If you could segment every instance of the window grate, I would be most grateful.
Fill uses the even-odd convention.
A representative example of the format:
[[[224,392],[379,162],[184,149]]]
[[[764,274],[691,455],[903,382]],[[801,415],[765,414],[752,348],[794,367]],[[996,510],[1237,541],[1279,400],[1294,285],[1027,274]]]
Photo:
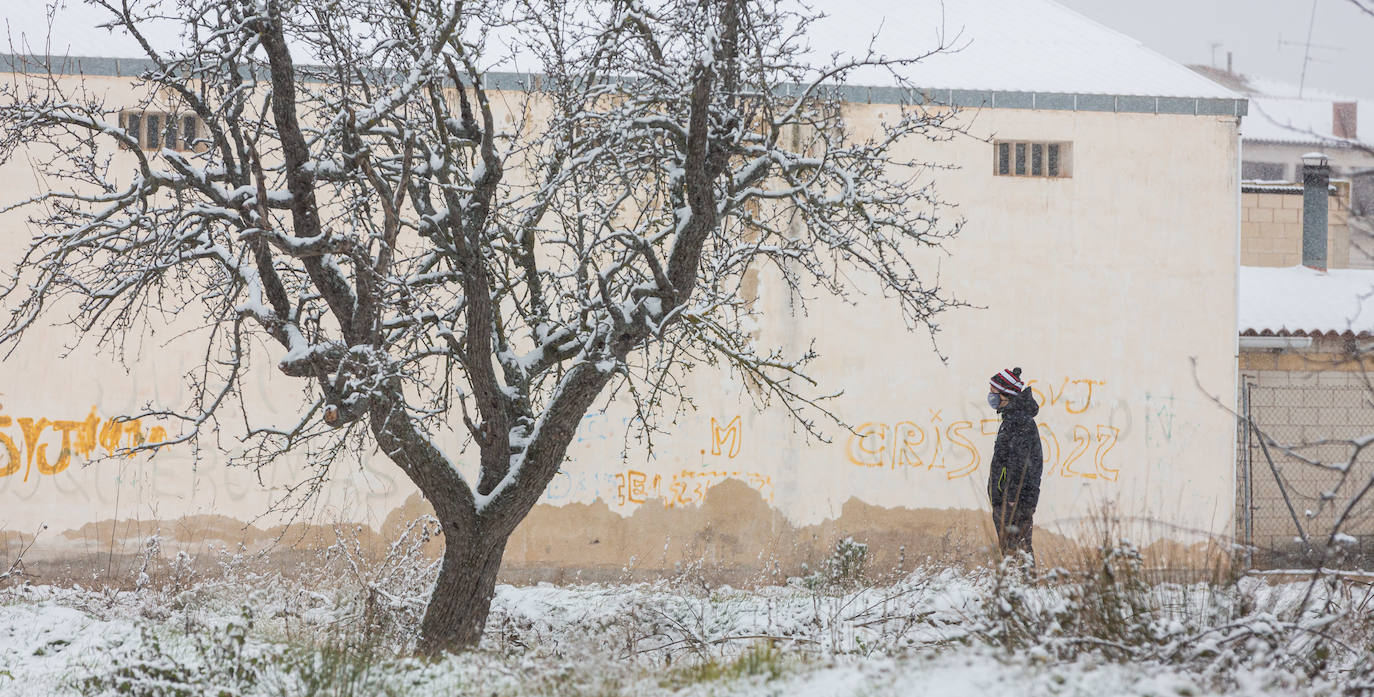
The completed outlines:
[[[177,114],[161,112],[128,110],[120,113],[119,120],[122,127],[138,148],[145,150],[165,149],[183,151],[203,150],[206,144],[197,140],[201,131],[201,120],[195,114]],[[122,147],[130,147],[126,142]]]
[[[1071,142],[1020,141],[994,141],[994,174],[998,176],[1009,176],[1047,178],[1066,178],[1071,176],[1070,158],[1071,152]]]
[[[140,114],[128,114],[126,121],[125,130],[132,138],[136,146],[142,147],[143,143],[142,134],[142,118]]]
[[[147,132],[146,147],[155,148],[160,147],[162,136],[160,125],[161,125],[161,117],[157,114],[146,114]]]
[[[197,130],[197,125],[198,119],[194,116],[185,116],[182,120],[183,127],[182,130],[182,141],[184,149],[190,150],[198,137]]]

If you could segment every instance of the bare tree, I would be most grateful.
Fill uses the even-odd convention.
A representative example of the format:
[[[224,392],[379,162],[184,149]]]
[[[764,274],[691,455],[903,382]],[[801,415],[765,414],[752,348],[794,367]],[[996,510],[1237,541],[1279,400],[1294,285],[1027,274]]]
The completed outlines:
[[[49,154],[42,168],[56,187],[25,203],[37,233],[2,295],[12,311],[0,341],[16,345],[52,307],[70,308],[72,332],[114,345],[190,302],[204,314],[205,359],[190,377],[190,402],[136,415],[180,420],[184,428],[167,443],[189,442],[241,411],[253,465],[290,451],[306,452],[314,468],[289,499],[297,502],[324,482],[336,457],[376,447],[409,477],[435,509],[446,541],[441,571],[421,627],[420,649],[432,651],[472,646],[480,639],[507,538],[555,477],[581,419],[600,397],[632,403],[643,435],[689,400],[679,378],[702,361],[746,375],[756,399],[783,405],[812,433],[825,412],[805,371],[812,356],[757,346],[743,329],[758,313],[738,292],[745,270],[771,268],[801,302],[803,290],[847,294],[846,278],[863,273],[896,301],[911,326],[928,328],[950,302],[909,259],[957,231],[931,186],[939,167],[922,161],[920,142],[954,137],[950,110],[895,106],[872,136],[855,135],[837,86],[859,66],[897,68],[909,62],[868,55],[809,68],[803,45],[813,18],[783,1],[343,0],[320,4],[262,0],[181,0],[173,7],[93,0],[142,44],[155,67],[138,78],[150,96],[194,118],[195,148],[155,150],[100,98],[51,74],[9,87],[0,115],[6,129],[0,158],[24,148]],[[242,396],[243,376],[264,356],[304,386],[300,422],[270,429]],[[499,43],[539,66],[517,89],[492,84]],[[147,20],[171,14],[185,29],[186,50],[158,51],[142,33]],[[435,436],[461,427],[475,447],[477,479],[469,482]],[[132,173],[109,156],[116,144],[133,151]]]

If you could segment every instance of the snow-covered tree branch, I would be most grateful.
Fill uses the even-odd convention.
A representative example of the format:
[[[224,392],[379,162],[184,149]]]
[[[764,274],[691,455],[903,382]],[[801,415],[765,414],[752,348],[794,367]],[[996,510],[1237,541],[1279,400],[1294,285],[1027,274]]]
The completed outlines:
[[[75,335],[113,344],[190,307],[204,315],[205,354],[187,404],[158,405],[154,414],[181,419],[183,441],[241,409],[257,464],[288,451],[306,451],[320,468],[295,494],[312,492],[340,451],[371,443],[400,467],[433,505],[445,537],[444,563],[421,634],[428,651],[472,645],[480,636],[506,540],[558,471],[580,421],[597,400],[613,394],[632,402],[645,434],[687,400],[680,377],[702,362],[744,374],[759,399],[781,404],[814,434],[825,411],[806,372],[812,352],[792,356],[748,337],[759,310],[739,292],[746,270],[770,272],[802,303],[808,293],[850,294],[850,278],[864,276],[897,304],[910,326],[935,332],[934,316],[952,303],[913,259],[957,231],[932,187],[940,166],[920,160],[918,143],[959,133],[948,108],[898,107],[873,135],[857,136],[836,89],[856,67],[899,68],[914,60],[865,55],[814,66],[804,47],[812,17],[782,0],[564,2],[547,0],[347,0],[321,5],[273,0],[187,0],[172,7],[94,1],[109,10],[112,24],[138,38],[156,67],[138,78],[151,104],[186,116],[180,148],[162,147],[153,122],[119,118],[132,105],[107,103],[67,78],[39,73],[4,89],[0,157],[39,157],[52,190],[10,206],[27,210],[36,235],[2,293],[10,313],[0,340],[14,346],[46,315],[69,317]],[[264,358],[304,385],[299,422],[267,427],[241,397],[243,377]],[[159,52],[141,33],[147,16],[171,12],[184,27],[185,49]],[[436,436],[446,429],[463,429],[475,444],[478,478],[469,482]],[[512,60],[538,67],[517,90],[491,88],[492,70],[513,67]]]

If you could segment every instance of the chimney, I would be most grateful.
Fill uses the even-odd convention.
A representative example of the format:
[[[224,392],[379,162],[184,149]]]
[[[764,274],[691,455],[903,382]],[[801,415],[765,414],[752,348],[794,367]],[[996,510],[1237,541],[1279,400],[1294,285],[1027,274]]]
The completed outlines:
[[[1227,61],[1226,66],[1226,72],[1229,74],[1233,74],[1233,54],[1231,51],[1227,51],[1226,56]]]
[[[1333,102],[1333,133],[1336,138],[1353,140],[1357,138],[1357,102]]]
[[[1327,158],[1320,152],[1311,152],[1302,156],[1303,163],[1303,215],[1302,238],[1302,265],[1322,271],[1327,270],[1328,202],[1329,191],[1330,170]]]

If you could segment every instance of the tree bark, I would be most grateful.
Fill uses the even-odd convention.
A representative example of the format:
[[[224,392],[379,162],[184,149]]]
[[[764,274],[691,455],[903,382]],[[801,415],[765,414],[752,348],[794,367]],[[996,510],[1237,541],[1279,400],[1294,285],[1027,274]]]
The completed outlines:
[[[457,531],[445,530],[445,551],[439,575],[421,624],[418,649],[423,654],[433,655],[441,652],[475,648],[479,642],[489,613],[495,585],[507,539],[504,535],[461,534]]]

